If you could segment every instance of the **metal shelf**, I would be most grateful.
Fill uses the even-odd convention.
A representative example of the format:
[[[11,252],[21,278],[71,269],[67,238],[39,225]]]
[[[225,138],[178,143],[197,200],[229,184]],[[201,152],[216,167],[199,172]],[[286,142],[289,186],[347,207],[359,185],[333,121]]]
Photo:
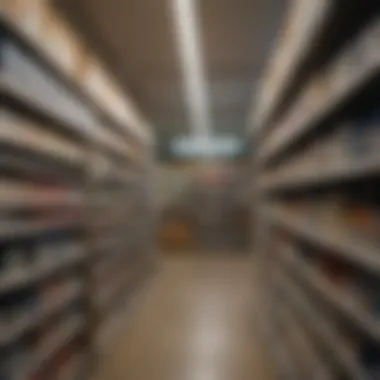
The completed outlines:
[[[380,53],[376,50],[380,28],[379,5],[369,1],[348,3],[343,0],[330,1],[325,14],[309,15],[313,22],[304,22],[305,35],[297,35],[299,43],[292,59],[284,56],[282,62],[288,75],[272,92],[264,93],[262,100],[263,108],[252,134],[256,140],[255,185],[254,194],[258,207],[254,211],[260,231],[264,231],[260,240],[258,256],[263,268],[262,280],[266,299],[273,299],[273,306],[262,315],[265,322],[281,320],[296,329],[298,321],[305,331],[305,362],[309,363],[302,366],[302,335],[284,334],[284,342],[273,341],[290,350],[290,346],[300,350],[294,368],[293,379],[307,377],[307,372],[316,364],[306,352],[313,344],[316,355],[324,353],[321,370],[326,363],[326,374],[321,374],[319,379],[344,377],[360,380],[371,380],[373,376],[361,356],[370,343],[380,344],[380,324],[367,305],[355,294],[354,285],[360,286],[359,279],[351,275],[348,288],[335,286],[305,259],[295,251],[299,246],[308,258],[312,252],[318,264],[327,266],[331,263],[340,262],[358,272],[362,276],[380,277],[380,244],[375,237],[375,230],[361,233],[361,228],[356,231],[344,219],[348,215],[337,215],[335,221],[326,214],[319,216],[307,210],[315,198],[347,196],[353,204],[356,197],[368,198],[368,212],[376,213],[373,198],[362,189],[367,183],[376,192],[380,175],[380,154],[375,151],[377,141],[374,136],[373,149],[360,152],[354,143],[357,121],[363,120],[360,138],[370,137],[374,123],[380,84]],[[333,157],[336,146],[339,150],[338,158]],[[282,252],[282,246],[295,252]],[[352,213],[352,218],[360,219],[360,215]],[[306,44],[313,37],[317,43]],[[307,205],[302,206],[305,195]],[[351,191],[349,184],[355,185]]]
[[[327,99],[322,109],[315,114],[305,116],[305,120],[302,120],[293,126],[291,130],[279,127],[279,129],[263,148],[260,159],[263,166],[265,165],[270,161],[274,159],[299,140],[319,127],[336,111],[351,99],[352,96],[373,82],[375,78],[379,76],[380,72],[380,62],[376,62],[359,76],[355,77],[351,77],[350,82],[345,90]]]
[[[264,109],[256,123],[256,127],[252,132],[257,139],[262,131],[266,137],[281,116],[286,112],[293,103],[309,78],[313,76],[315,72],[328,66],[355,37],[358,31],[362,30],[377,17],[379,10],[379,5],[373,1],[367,0],[360,2],[347,2],[343,0],[336,0],[314,5],[320,9],[308,11],[314,17],[308,21],[306,30],[298,37],[298,41],[290,57],[279,54],[275,57],[283,68],[280,83],[276,85],[276,90],[269,99],[267,93],[262,90],[262,97],[266,96],[259,105],[259,109],[255,111],[257,113]],[[268,82],[275,74],[273,68],[266,78]]]
[[[285,68],[282,70],[281,81],[276,90],[272,98],[263,115],[259,121],[257,127],[252,131],[256,136],[263,131],[273,117],[277,112],[279,107],[283,100],[285,95],[295,80],[299,72],[305,64],[312,52],[312,49],[315,45],[318,38],[322,36],[322,33],[333,12],[332,5],[326,0],[323,5],[319,7],[318,11],[309,24],[305,33],[301,37],[301,41],[297,44],[292,56]]]
[[[289,351],[285,346],[284,342],[281,341],[274,333],[273,329],[270,325],[269,321],[262,320],[259,324],[259,332],[265,345],[268,349],[271,357],[273,358],[277,375],[280,379],[287,380],[297,379],[294,368],[293,361],[289,353]]]
[[[103,109],[103,107],[81,88],[81,86],[60,69],[57,66],[47,55],[37,41],[32,40],[17,23],[17,22],[10,17],[2,14],[0,17],[0,28],[3,30],[24,49],[36,59],[41,66],[56,78],[58,79],[60,83],[77,97],[78,101],[82,103],[84,107],[94,112],[96,118],[100,118],[102,120],[102,124],[109,128],[119,136],[129,143],[130,143],[131,139],[136,142],[140,143],[139,139],[134,136],[127,125],[123,125],[113,117],[110,113]]]
[[[52,125],[56,125],[58,124],[61,128],[61,132],[67,132],[70,136],[83,141],[88,137],[88,132],[85,132],[84,129],[80,128],[73,124],[73,122],[63,118],[62,116],[52,111],[42,103],[22,92],[17,90],[9,84],[4,81],[6,80],[2,79],[0,81],[0,94],[3,100],[3,101],[9,99],[12,103],[16,103],[22,107],[35,114],[40,114],[42,118],[46,119],[52,122]],[[4,104],[1,106],[4,107]]]
[[[320,223],[311,223],[308,219],[293,217],[290,213],[275,209],[273,210],[267,210],[266,215],[271,221],[292,233],[308,241],[330,250],[332,254],[336,255],[353,263],[374,274],[380,274],[380,257],[378,253],[379,247],[366,241],[353,238],[349,231],[337,231],[325,226]]]
[[[59,328],[53,339],[46,344],[41,350],[36,352],[28,367],[28,372],[32,374],[38,373],[40,371],[47,365],[58,351],[63,348],[79,335],[83,331],[84,323],[80,318],[72,318]]]
[[[36,268],[32,268],[15,273],[9,273],[0,275],[0,294],[7,293],[29,286],[55,274],[55,273],[60,272],[69,268],[83,263],[85,259],[84,255],[73,254],[58,260],[53,260],[49,263],[42,263]]]
[[[322,276],[317,274],[313,269],[307,268],[307,264],[302,265],[298,264],[294,269],[298,276],[302,278],[303,282],[316,291],[321,298],[332,306],[346,317],[347,317],[362,331],[372,338],[380,342],[380,324],[377,319],[373,317],[370,313],[365,311],[358,303],[351,299],[349,295],[340,292],[329,284]]]
[[[111,114],[65,72],[61,70],[44,51],[41,45],[26,34],[13,19],[2,14],[0,18],[0,31],[5,40],[2,52],[6,59],[0,77],[0,91],[3,115],[0,122],[2,128],[0,168],[3,174],[3,181],[0,185],[0,209],[4,211],[3,221],[0,226],[0,241],[7,244],[38,244],[41,239],[60,231],[72,232],[79,240],[79,247],[71,245],[59,252],[54,252],[55,246],[45,249],[38,260],[28,265],[7,270],[5,264],[0,275],[0,295],[12,297],[15,292],[31,289],[40,295],[49,280],[61,278],[63,282],[73,276],[83,281],[83,291],[69,292],[56,300],[50,299],[23,316],[15,315],[5,332],[0,334],[0,348],[5,348],[23,338],[49,320],[61,320],[62,324],[56,325],[57,330],[37,347],[35,352],[27,353],[28,362],[25,366],[25,376],[40,375],[47,369],[61,349],[78,337],[83,335],[75,349],[81,350],[92,357],[94,339],[100,326],[96,325],[98,314],[104,314],[104,322],[108,321],[117,308],[116,304],[133,295],[137,283],[143,276],[148,263],[140,264],[147,256],[147,252],[120,252],[132,236],[126,232],[127,224],[120,220],[110,219],[95,228],[94,221],[97,217],[108,215],[119,204],[148,201],[142,197],[135,201],[131,195],[136,183],[146,179],[138,175],[148,163],[144,159],[146,152],[153,147],[144,141],[142,135],[117,119],[117,114]],[[101,294],[96,294],[92,276],[94,260],[111,260],[110,266],[130,260],[130,266],[116,277],[111,278],[97,289]],[[108,185],[103,195],[108,199],[103,211],[95,214],[90,200],[98,191],[100,185]],[[97,155],[104,155],[106,166],[100,174],[93,168],[101,165],[92,160]],[[78,315],[72,316],[70,306],[82,298],[84,302]],[[101,238],[101,234],[118,236],[118,241],[105,241],[96,246],[96,239]],[[25,78],[17,75],[19,66],[23,69],[24,76],[31,79],[30,83],[22,83]],[[97,311],[95,303],[98,295],[103,303]],[[116,251],[108,258],[105,251],[112,248]],[[71,208],[61,216],[58,208]],[[96,257],[91,256],[91,250],[95,251]],[[16,61],[20,66],[12,65]]]
[[[116,281],[114,278],[110,284],[109,284],[98,294],[97,301],[98,306],[103,310],[113,303],[114,300],[119,296],[121,291],[124,290],[127,285],[133,282],[137,275],[132,272],[131,267],[127,267],[123,272],[116,277]]]
[[[0,181],[0,210],[29,209],[33,209],[57,207],[78,207],[82,205],[83,200],[80,194],[74,191],[69,191],[57,192],[54,188],[50,189],[39,188],[35,186],[28,185],[21,182],[4,181]]]
[[[260,181],[259,187],[260,191],[272,191],[288,189],[295,189],[320,186],[348,181],[358,180],[370,176],[376,176],[380,175],[380,156],[353,161],[338,165],[333,162],[328,166],[321,168],[310,168],[309,170],[299,173],[300,172],[294,174],[290,173],[281,174],[281,172],[272,175],[268,178]]]
[[[335,378],[333,372],[320,356],[318,349],[314,344],[310,344],[309,332],[300,319],[298,314],[288,308],[284,308],[281,312],[281,320],[284,321],[288,328],[290,327],[292,333],[296,332],[297,341],[296,344],[296,357],[304,360],[306,355],[306,358],[308,364],[312,363],[312,371],[308,370],[306,374],[301,371],[301,379],[310,377],[321,380],[334,380]]]
[[[299,313],[307,323],[308,326],[312,334],[329,350],[346,374],[357,380],[370,380],[369,376],[366,372],[353,356],[350,351],[346,343],[342,338],[341,335],[332,322],[313,307],[307,299],[301,290],[294,285],[291,281],[284,276],[283,281],[283,286],[289,296],[290,299],[296,313]]]
[[[51,317],[59,313],[74,302],[80,299],[81,292],[77,290],[67,292],[61,298],[51,305],[44,306],[35,311],[26,314],[15,320],[12,325],[1,331],[0,346],[4,346],[13,343],[22,337],[29,331],[41,325]]]
[[[277,131],[273,133],[259,154],[259,158],[262,165],[266,165],[270,161],[279,156],[306,135],[309,134],[317,128],[324,124],[326,120],[350,102],[355,95],[373,83],[374,79],[378,78],[380,74],[380,54],[376,59],[368,60],[363,63],[363,67],[359,67],[355,72],[356,75],[351,76],[344,85],[337,89],[333,93],[325,102],[322,107],[313,113],[305,113],[305,116],[296,123],[292,125],[291,129],[279,126]],[[378,20],[373,27],[375,31],[379,26]],[[363,45],[366,45],[364,40]]]
[[[11,240],[30,238],[40,235],[49,233],[55,231],[67,230],[80,228],[79,221],[65,221],[57,220],[55,221],[18,221],[0,222],[0,240],[6,241]]]

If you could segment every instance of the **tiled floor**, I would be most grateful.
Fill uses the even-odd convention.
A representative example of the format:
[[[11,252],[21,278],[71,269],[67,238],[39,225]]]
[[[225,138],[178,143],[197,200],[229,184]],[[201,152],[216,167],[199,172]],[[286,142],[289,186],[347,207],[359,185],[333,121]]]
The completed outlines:
[[[272,372],[254,327],[254,293],[252,264],[247,259],[207,259],[186,257],[165,260],[161,269],[127,319],[114,343],[100,361],[98,380],[273,380]]]

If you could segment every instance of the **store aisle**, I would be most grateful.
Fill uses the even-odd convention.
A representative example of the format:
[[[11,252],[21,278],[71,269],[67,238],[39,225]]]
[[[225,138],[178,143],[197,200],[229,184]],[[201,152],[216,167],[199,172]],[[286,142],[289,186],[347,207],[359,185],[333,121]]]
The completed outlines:
[[[253,305],[252,264],[246,259],[209,259],[181,257],[165,261],[159,273],[128,317],[116,343],[102,359],[96,380],[251,380],[272,380],[271,371],[253,325]]]

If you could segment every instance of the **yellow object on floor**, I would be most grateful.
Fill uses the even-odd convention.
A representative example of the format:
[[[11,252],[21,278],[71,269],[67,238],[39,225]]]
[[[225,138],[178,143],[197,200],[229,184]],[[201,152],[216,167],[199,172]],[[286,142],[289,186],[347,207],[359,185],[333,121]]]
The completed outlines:
[[[161,237],[160,236],[161,248],[164,250],[168,250],[172,251],[175,250],[180,251],[189,250],[194,243],[194,235],[190,225],[186,221],[178,220],[174,220],[164,224],[162,228]]]
[[[125,324],[110,351],[101,358],[97,380],[270,380],[274,378],[256,331],[254,327],[254,293],[252,277],[252,264],[247,259],[186,257],[180,256],[165,261],[157,276],[143,293],[141,298],[126,317]]]

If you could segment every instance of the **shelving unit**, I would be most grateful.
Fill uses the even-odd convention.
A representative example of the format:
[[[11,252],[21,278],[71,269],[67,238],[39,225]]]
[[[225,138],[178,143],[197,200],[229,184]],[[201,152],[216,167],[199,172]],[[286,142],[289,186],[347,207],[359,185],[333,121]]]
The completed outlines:
[[[361,12],[359,2],[346,3],[338,1],[314,3],[294,1],[288,22],[290,30],[280,42],[279,53],[274,56],[255,114],[252,133],[255,146],[252,208],[256,230],[255,249],[260,275],[260,295],[262,299],[259,319],[263,322],[263,339],[270,348],[280,379],[377,379],[379,375],[380,349],[379,297],[380,281],[380,116],[380,6],[373,2],[363,2]]]
[[[146,172],[153,166],[150,156],[151,144],[136,137],[122,121],[91,95],[90,91],[55,62],[7,8],[0,8],[0,94],[1,98],[0,131],[0,243],[0,378],[9,380],[46,379],[84,380],[89,378],[101,346],[96,343],[105,326],[129,305],[131,297],[143,284],[153,265],[153,253],[145,239],[153,239],[150,213],[149,181],[145,181]]]
[[[90,243],[92,247],[92,283],[95,290],[94,307],[99,328],[96,338],[96,343],[101,350],[113,334],[107,334],[115,320],[114,314],[122,313],[135,290],[141,287],[151,268],[151,250],[143,248],[144,240],[140,234],[144,230],[148,232],[147,224],[149,219],[149,214],[135,209],[149,204],[149,198],[143,196],[145,184],[141,180],[137,174],[143,174],[147,164],[134,161],[128,153],[128,149],[119,149],[118,155],[108,146],[102,145],[98,147],[94,147],[92,159],[92,181],[90,197],[92,231],[91,229]],[[116,145],[118,141],[112,141]],[[139,159],[145,159],[142,155]]]

